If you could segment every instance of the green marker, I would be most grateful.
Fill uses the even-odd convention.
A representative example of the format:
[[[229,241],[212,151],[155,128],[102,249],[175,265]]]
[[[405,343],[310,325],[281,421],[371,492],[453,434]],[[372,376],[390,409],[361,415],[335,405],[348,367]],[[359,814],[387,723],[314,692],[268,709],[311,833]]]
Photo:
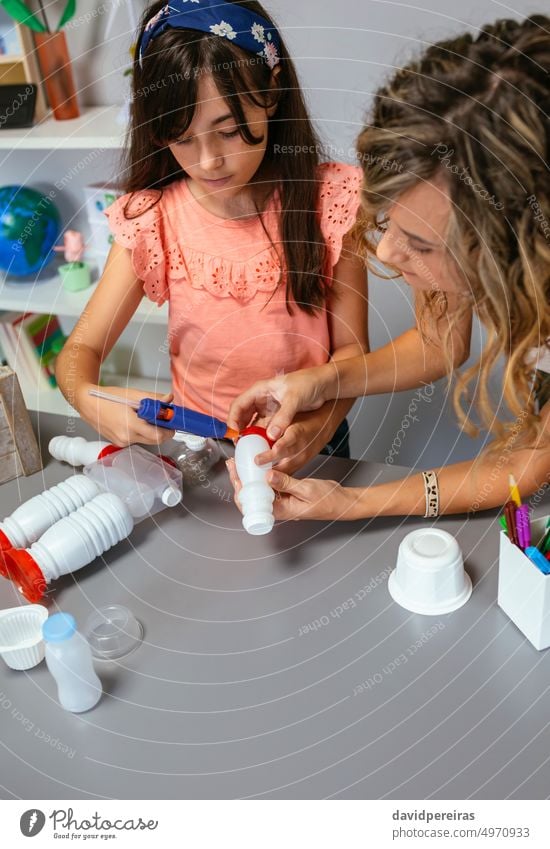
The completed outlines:
[[[549,520],[546,527],[546,531],[542,541],[539,546],[539,550],[545,555],[550,549],[550,520]]]

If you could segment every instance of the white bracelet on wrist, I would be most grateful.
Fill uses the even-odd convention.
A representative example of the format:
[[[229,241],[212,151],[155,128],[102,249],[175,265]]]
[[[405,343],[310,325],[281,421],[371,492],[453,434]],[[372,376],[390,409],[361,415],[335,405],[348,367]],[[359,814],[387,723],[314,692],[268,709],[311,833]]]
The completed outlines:
[[[422,472],[425,490],[425,503],[426,507],[425,511],[424,518],[436,518],[439,514],[439,487],[436,472],[432,470]]]

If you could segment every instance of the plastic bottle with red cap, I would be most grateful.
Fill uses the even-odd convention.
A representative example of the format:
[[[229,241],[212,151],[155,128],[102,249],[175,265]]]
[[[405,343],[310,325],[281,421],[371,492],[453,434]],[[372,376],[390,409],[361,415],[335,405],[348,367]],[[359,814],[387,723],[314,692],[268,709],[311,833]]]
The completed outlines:
[[[62,435],[51,438],[48,448],[50,455],[61,462],[66,462],[73,466],[85,466],[105,456],[110,453],[121,450],[120,448],[104,441],[88,441],[81,437],[70,437]]]
[[[267,473],[271,468],[271,464],[260,467],[255,462],[255,456],[268,450],[274,444],[268,437],[265,429],[258,426],[250,426],[241,432],[235,451],[235,461],[237,473],[242,485],[239,495],[239,499],[243,513],[242,523],[246,531],[252,535],[263,535],[268,533],[272,530],[274,523],[273,508],[274,492],[266,480]]]
[[[8,576],[31,603],[36,603],[41,599],[49,584],[63,575],[72,573],[85,566],[129,535],[134,528],[134,520],[125,504],[114,493],[102,493],[49,528],[29,549],[14,549],[4,552],[5,566]]]

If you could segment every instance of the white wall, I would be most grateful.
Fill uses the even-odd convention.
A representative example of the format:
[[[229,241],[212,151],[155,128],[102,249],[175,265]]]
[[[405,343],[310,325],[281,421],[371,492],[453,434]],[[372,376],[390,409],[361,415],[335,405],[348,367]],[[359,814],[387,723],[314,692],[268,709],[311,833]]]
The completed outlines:
[[[428,43],[488,23],[499,17],[521,17],[534,11],[548,11],[548,4],[515,0],[513,7],[493,0],[468,0],[458,5],[454,0],[402,0],[396,3],[389,0],[340,0],[328,3],[317,0],[265,0],[276,17],[292,52],[316,123],[325,142],[338,158],[352,161],[351,148],[377,85]],[[77,17],[67,32],[82,104],[121,103],[128,85],[121,72],[129,64],[128,49],[132,40],[125,0],[79,0]],[[451,410],[445,404],[447,386],[441,381],[432,397],[416,404],[417,422],[411,422],[394,462],[424,467],[473,455],[477,444],[458,433]],[[415,392],[365,399],[354,407],[352,455],[384,460],[413,403]],[[370,329],[372,346],[383,345],[413,323],[407,287],[390,281],[371,280],[370,285],[371,310]],[[55,154],[36,171],[36,155],[28,152],[15,155],[0,164],[0,178],[4,182],[34,174],[28,181],[38,188],[48,185],[52,173],[68,167],[66,154]],[[117,164],[108,159],[89,170],[82,182],[113,176]],[[81,204],[76,180],[62,203],[76,214]],[[47,5],[49,17],[56,20],[66,0],[57,0]],[[105,28],[112,9],[116,8],[115,26],[109,39],[105,39]],[[472,349],[474,356],[480,349],[481,333],[475,328]],[[141,0],[129,0],[138,15],[146,4]],[[154,357],[153,374],[165,366]]]

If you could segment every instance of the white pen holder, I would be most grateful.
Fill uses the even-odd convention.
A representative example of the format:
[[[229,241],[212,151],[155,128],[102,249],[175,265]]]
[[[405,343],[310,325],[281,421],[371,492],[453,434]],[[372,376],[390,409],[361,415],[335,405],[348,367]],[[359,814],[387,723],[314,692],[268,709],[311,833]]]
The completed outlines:
[[[543,574],[518,546],[512,543],[505,532],[501,530],[500,543],[498,589],[498,604],[529,640],[537,650],[541,650],[550,646],[550,575]],[[531,521],[532,545],[537,546],[544,536],[547,517]]]

